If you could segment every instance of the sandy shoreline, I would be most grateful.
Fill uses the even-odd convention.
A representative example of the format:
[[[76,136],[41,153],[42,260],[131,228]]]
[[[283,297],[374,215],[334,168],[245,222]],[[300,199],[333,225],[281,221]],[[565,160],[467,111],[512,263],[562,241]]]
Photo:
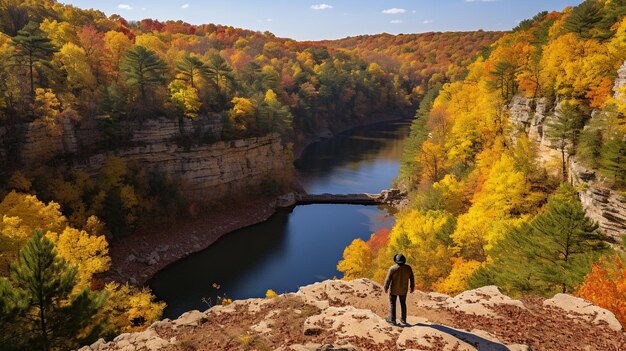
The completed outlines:
[[[172,224],[139,230],[130,236],[117,240],[110,244],[110,254],[112,261],[110,270],[103,275],[104,279],[130,283],[134,285],[145,285],[155,274],[169,265],[194,253],[206,249],[223,236],[233,231],[266,221],[276,212],[276,198],[266,196],[262,198],[243,199],[215,208],[211,208],[210,212],[193,219],[185,218],[179,220]],[[360,125],[344,126],[336,129],[331,133],[336,134],[354,128],[386,121],[399,120],[403,116],[395,115],[380,115],[369,120],[365,123]],[[293,160],[299,159],[306,147],[320,140],[320,137],[310,137],[294,146],[293,151]]]

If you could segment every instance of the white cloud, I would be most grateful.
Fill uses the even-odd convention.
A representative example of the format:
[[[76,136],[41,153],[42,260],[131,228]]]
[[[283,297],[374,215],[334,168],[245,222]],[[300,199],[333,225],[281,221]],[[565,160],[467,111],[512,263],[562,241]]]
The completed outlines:
[[[404,22],[401,20],[391,20],[390,23],[393,24],[400,24]]]
[[[119,4],[118,7],[118,9],[131,10],[133,9],[133,7],[127,4]]]
[[[184,3],[181,7],[182,9],[186,9],[190,7],[190,6],[187,2],[185,5]]]
[[[397,8],[391,8],[389,9],[383,10],[382,13],[387,14],[402,14],[406,12],[406,10],[405,9]]]
[[[476,2],[495,2],[499,0],[465,0],[465,2],[471,3]]]
[[[433,20],[425,20],[421,23],[426,24],[430,24],[434,22]]]
[[[323,3],[321,4],[316,4],[311,6],[311,9],[316,10],[322,10],[331,9],[334,7],[328,4]]]
[[[267,22],[271,22],[274,20],[271,18],[267,18],[266,20]]]
[[[412,13],[415,14],[418,12],[416,10],[412,10]]]

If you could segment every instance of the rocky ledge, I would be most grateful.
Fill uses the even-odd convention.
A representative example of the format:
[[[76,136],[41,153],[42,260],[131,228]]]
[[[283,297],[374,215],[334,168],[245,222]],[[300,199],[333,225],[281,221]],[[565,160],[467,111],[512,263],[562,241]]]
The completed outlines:
[[[388,324],[384,319],[387,312],[387,299],[380,285],[365,279],[350,281],[326,281],[303,287],[296,293],[284,294],[274,298],[240,300],[226,306],[216,306],[204,312],[195,311],[187,312],[174,321],[166,319],[155,323],[143,332],[120,335],[108,344],[102,340],[80,351],[137,350],[278,350],[283,351],[418,350],[626,350],[626,334],[613,314],[586,301],[569,295],[559,294],[551,299],[531,298],[516,300],[504,295],[494,285],[470,291],[452,297],[437,293],[417,292],[408,296],[409,325],[401,327]]]

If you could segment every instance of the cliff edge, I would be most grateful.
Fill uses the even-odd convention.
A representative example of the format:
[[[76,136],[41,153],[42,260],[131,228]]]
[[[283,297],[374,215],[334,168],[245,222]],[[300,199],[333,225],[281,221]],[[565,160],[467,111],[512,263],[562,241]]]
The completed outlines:
[[[367,279],[350,281],[330,280],[303,287],[296,293],[284,294],[274,298],[240,300],[226,306],[215,306],[204,312],[190,311],[175,320],[165,320],[154,323],[145,332],[124,334],[107,343],[101,340],[90,346],[83,347],[80,351],[137,350],[279,350],[287,351],[344,350],[579,350],[626,350],[626,334],[613,314],[586,301],[566,294],[558,294],[551,299],[527,298],[516,300],[504,295],[494,285],[469,291],[453,297],[437,293],[416,292],[408,296],[409,316],[409,327],[396,327],[385,322],[388,302],[381,286]]]

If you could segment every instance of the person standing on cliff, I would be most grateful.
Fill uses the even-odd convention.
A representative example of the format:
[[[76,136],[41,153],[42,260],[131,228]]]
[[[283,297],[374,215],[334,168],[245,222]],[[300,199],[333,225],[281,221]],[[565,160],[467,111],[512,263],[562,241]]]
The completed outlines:
[[[389,292],[390,302],[390,316],[387,322],[396,325],[396,302],[399,298],[401,309],[401,324],[406,325],[407,323],[407,309],[406,300],[409,287],[412,294],[415,286],[413,270],[409,265],[406,265],[406,257],[399,253],[394,256],[394,261],[396,264],[390,267],[384,283],[384,289],[385,293]]]

